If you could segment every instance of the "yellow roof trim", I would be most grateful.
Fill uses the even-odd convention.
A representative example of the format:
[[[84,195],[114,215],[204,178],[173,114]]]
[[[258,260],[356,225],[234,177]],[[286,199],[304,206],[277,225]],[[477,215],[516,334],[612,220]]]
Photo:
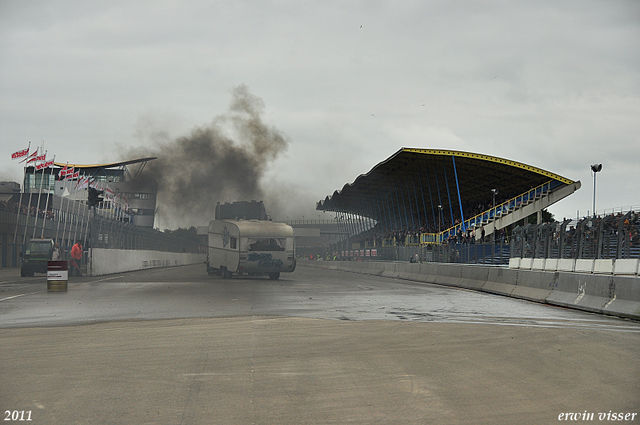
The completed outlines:
[[[525,170],[539,174],[561,182],[567,184],[572,184],[576,182],[551,172],[515,161],[497,157],[469,152],[449,150],[428,149],[406,148],[402,148],[400,151],[420,154],[433,155],[453,156],[476,159],[486,161],[507,165]]]

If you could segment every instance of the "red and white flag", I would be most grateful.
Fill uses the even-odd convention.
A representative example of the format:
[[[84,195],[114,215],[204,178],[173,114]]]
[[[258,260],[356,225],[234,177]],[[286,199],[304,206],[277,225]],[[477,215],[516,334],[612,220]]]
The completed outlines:
[[[25,148],[27,149],[20,150],[16,152],[15,152],[11,155],[11,159],[13,160],[22,158],[28,156],[30,148]]]
[[[54,160],[50,160],[36,165],[36,170],[40,170],[52,166],[54,162]]]
[[[28,163],[36,161],[46,161],[46,152],[45,154],[39,155],[36,156],[32,158],[31,155],[27,161],[27,163]]]
[[[31,162],[36,159],[34,158],[37,157],[38,152],[37,148],[33,153],[27,156],[21,161],[19,162],[24,162],[26,159],[27,163],[30,162]]]
[[[59,172],[58,177],[59,175],[59,178],[65,177],[68,169],[67,165],[65,165]]]
[[[91,179],[88,177],[83,175],[78,181],[76,185],[76,189],[83,189],[88,187]]]
[[[69,167],[65,173],[66,180],[67,179],[71,179],[74,173],[74,167],[71,167],[70,169]]]

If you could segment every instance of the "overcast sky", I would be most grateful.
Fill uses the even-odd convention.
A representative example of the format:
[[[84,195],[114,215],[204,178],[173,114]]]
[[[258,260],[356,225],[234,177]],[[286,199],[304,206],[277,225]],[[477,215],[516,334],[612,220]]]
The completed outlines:
[[[296,194],[297,206],[281,214],[329,217],[315,211],[315,203],[404,147],[453,149],[497,156],[529,164],[583,183],[582,189],[549,209],[559,219],[592,210],[593,180],[589,165],[602,162],[604,168],[597,176],[597,210],[640,204],[640,1],[449,1],[156,1],[44,1],[0,0],[0,144],[0,179],[21,180],[22,168],[9,154],[28,145],[42,144],[61,162],[92,164],[120,160],[124,148],[155,145],[157,138],[180,138],[228,113],[234,88],[243,85],[264,103],[262,120],[285,136],[289,147],[268,165],[262,184]]]

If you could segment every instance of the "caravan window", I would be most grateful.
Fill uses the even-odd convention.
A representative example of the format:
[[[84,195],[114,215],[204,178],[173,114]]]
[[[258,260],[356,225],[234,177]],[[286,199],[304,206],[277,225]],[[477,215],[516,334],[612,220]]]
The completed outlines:
[[[286,244],[286,238],[261,238],[257,239],[255,238],[250,238],[248,241],[249,251],[284,251]]]

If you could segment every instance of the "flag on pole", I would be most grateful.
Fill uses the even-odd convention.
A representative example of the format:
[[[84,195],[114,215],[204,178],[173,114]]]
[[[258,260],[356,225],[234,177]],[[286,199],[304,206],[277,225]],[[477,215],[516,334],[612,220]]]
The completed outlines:
[[[71,167],[70,169],[69,167],[65,173],[66,180],[67,179],[71,179],[74,173],[74,167]]]
[[[27,156],[21,161],[19,162],[24,162],[26,159],[27,163],[31,162],[36,159],[31,159],[36,157],[38,153],[38,152],[37,148],[33,153]]]
[[[52,166],[54,161],[52,160],[48,161],[46,161],[42,163],[36,165],[36,170],[40,170]]]
[[[104,187],[105,196],[106,196],[111,199],[114,197],[115,193],[108,185]]]
[[[31,155],[27,161],[27,163],[38,161],[46,161],[46,152],[45,154],[39,155],[36,156],[32,158]]]
[[[67,164],[60,170],[58,175],[59,179],[66,176],[67,171],[68,169]]]
[[[11,158],[13,160],[22,158],[28,156],[30,148],[28,146],[28,148],[12,153]]]
[[[85,176],[83,175],[78,181],[76,185],[76,190],[83,189],[88,187],[91,179],[89,178],[91,177]]]

